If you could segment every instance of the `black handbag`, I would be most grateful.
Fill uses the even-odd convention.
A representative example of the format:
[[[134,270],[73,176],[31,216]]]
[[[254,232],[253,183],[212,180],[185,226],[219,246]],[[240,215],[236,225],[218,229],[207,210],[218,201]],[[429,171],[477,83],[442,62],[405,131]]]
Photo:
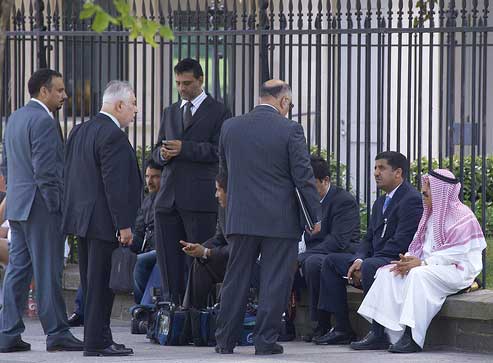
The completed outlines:
[[[111,270],[109,286],[115,293],[129,293],[133,291],[134,287],[134,282],[133,273],[137,258],[137,256],[127,247],[121,246],[113,251],[111,262]]]

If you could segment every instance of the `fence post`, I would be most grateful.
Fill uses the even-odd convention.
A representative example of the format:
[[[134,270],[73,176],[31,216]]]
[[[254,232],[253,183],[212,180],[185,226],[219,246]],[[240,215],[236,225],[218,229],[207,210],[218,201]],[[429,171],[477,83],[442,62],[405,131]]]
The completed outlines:
[[[259,60],[259,67],[260,85],[266,81],[271,78],[270,75],[268,53],[268,35],[260,35]],[[261,0],[259,8],[259,30],[265,30],[269,29],[269,25],[267,16],[268,0]]]
[[[35,31],[39,32],[47,30],[44,24],[44,17],[43,13],[45,8],[44,1],[42,0],[36,0],[35,11]],[[44,44],[44,35],[38,35],[37,44],[37,67],[38,69],[47,67],[46,54],[46,48]]]

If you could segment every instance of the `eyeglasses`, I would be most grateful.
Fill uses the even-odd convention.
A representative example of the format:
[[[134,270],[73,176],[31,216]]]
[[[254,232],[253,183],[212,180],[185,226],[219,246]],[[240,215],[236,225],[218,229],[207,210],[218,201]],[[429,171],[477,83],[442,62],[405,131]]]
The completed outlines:
[[[290,111],[296,106],[292,103],[290,103],[289,107]]]

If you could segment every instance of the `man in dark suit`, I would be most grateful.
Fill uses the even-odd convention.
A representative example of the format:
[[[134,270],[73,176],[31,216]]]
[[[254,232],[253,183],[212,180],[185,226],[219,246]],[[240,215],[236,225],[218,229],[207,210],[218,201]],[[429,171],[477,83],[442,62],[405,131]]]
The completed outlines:
[[[66,350],[82,350],[83,343],[70,334],[61,287],[64,253],[64,237],[61,231],[61,215],[63,196],[63,139],[58,121],[54,119],[53,113],[60,109],[67,97],[61,73],[47,69],[40,69],[31,76],[28,83],[29,92],[32,98],[27,105],[14,112],[10,117],[6,127],[3,154],[3,175],[7,178],[6,217],[9,221],[12,234],[10,254],[3,288],[4,292],[3,306],[0,315],[0,352],[30,351],[30,345],[20,338],[25,329],[21,318],[27,302],[29,288],[33,275],[36,283],[36,298],[39,316],[44,332],[47,336],[46,347],[47,351]]]
[[[281,322],[281,316],[286,307],[293,279],[297,253],[297,243],[303,229],[300,220],[295,188],[299,190],[315,223],[314,233],[319,233],[321,216],[319,198],[316,188],[302,125],[285,118],[293,104],[290,86],[283,81],[269,80],[262,85],[260,91],[260,104],[247,114],[227,120],[222,128],[219,147],[221,170],[228,174],[228,184],[225,233],[231,246],[227,269],[222,291],[221,310],[218,317],[216,336],[217,341],[216,352],[224,354],[232,353],[241,331],[253,268],[260,253],[260,277],[259,304],[254,335],[256,355],[283,353],[283,347],[277,343]]]
[[[377,186],[384,191],[385,195],[380,196],[373,205],[371,217],[367,231],[366,238],[362,240],[356,254],[338,253],[327,255],[323,262],[320,275],[320,290],[325,292],[319,296],[318,309],[334,314],[336,323],[334,328],[326,334],[313,340],[317,344],[349,344],[354,337],[349,323],[346,288],[348,282],[357,287],[361,287],[366,294],[373,282],[375,273],[378,268],[389,263],[407,250],[419,223],[423,209],[420,193],[405,180],[409,170],[409,163],[405,156],[400,153],[392,151],[385,151],[376,156],[374,174]],[[350,344],[356,349],[388,349],[388,340],[382,328],[375,326],[363,340]]]
[[[179,240],[194,241],[204,241],[214,234],[217,216],[217,204],[214,198],[214,179],[218,171],[218,163],[217,148],[221,127],[224,120],[230,117],[230,112],[220,103],[204,92],[202,86],[204,78],[202,68],[195,59],[183,59],[174,67],[176,87],[182,99],[167,108],[163,112],[157,144],[153,152],[153,159],[164,166],[161,178],[161,187],[156,197],[155,208],[155,225],[157,258],[162,277],[162,284],[169,286],[172,300],[176,303],[181,303],[185,290],[186,275],[192,259],[182,252]]]
[[[322,208],[322,215],[321,232],[312,236],[305,232],[301,244],[306,246],[304,251],[298,255],[298,260],[310,294],[310,312],[312,321],[317,321],[318,325],[312,337],[320,336],[326,334],[330,327],[330,314],[318,308],[320,290],[320,278],[323,261],[328,254],[337,252],[352,253],[356,250],[360,237],[360,226],[359,207],[354,197],[347,191],[331,183],[329,164],[320,156],[311,155],[311,165],[314,173],[317,190],[320,196],[320,201]]]
[[[190,306],[199,309],[207,307],[208,297],[214,285],[223,281],[229,256],[229,246],[224,235],[224,229],[226,200],[227,176],[219,172],[216,178],[216,197],[219,203],[218,216],[215,235],[202,244],[179,241],[183,246],[183,251],[188,255],[194,258],[191,268],[189,278],[189,302]]]
[[[118,241],[123,245],[130,245],[132,241],[132,229],[140,203],[142,183],[134,150],[122,128],[127,127],[133,119],[137,110],[135,95],[131,86],[127,82],[113,81],[107,85],[103,97],[103,105],[100,112],[89,121],[75,126],[67,142],[65,177],[65,204],[63,216],[63,227],[65,232],[77,236],[82,290],[85,294],[84,329],[84,356],[108,356],[133,354],[132,350],[114,342],[111,334],[110,319],[114,296],[109,287],[112,253],[118,246]]]

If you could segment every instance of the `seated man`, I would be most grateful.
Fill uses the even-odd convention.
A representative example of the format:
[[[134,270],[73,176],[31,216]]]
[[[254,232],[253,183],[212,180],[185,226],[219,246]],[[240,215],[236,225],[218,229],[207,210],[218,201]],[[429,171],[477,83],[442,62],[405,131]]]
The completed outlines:
[[[208,296],[214,284],[219,283],[223,281],[229,256],[229,246],[223,233],[226,202],[227,176],[221,173],[216,176],[216,197],[219,204],[217,225],[216,226],[216,234],[202,244],[192,243],[184,241],[179,242],[184,246],[183,251],[191,257],[195,257],[191,267],[189,286],[189,304],[193,307],[199,309],[207,307],[207,302]]]
[[[137,304],[140,304],[150,275],[156,263],[156,255],[154,239],[154,200],[160,188],[160,178],[163,167],[151,159],[147,163],[145,177],[148,194],[144,199],[136,219],[133,235],[133,242],[130,247],[132,251],[138,254],[136,264],[134,270],[134,299]]]
[[[298,260],[310,294],[310,315],[312,321],[317,321],[318,325],[313,334],[304,339],[309,342],[314,337],[326,334],[330,328],[330,314],[323,310],[318,310],[320,290],[320,278],[322,263],[329,253],[338,252],[353,253],[360,238],[360,226],[359,207],[355,199],[350,193],[343,189],[331,184],[329,165],[321,156],[311,155],[311,164],[314,174],[316,186],[320,196],[322,208],[321,231],[315,236],[305,232],[300,245],[305,246],[304,251],[298,255]]]
[[[385,151],[376,156],[374,174],[377,186],[387,194],[378,197],[374,204],[365,239],[361,241],[356,254],[340,253],[329,254],[324,259],[320,275],[320,291],[325,291],[319,298],[318,309],[334,314],[335,318],[335,327],[326,334],[312,340],[317,344],[349,344],[354,337],[349,322],[346,288],[348,281],[358,287],[362,287],[365,293],[369,290],[373,282],[375,273],[380,267],[388,264],[399,257],[399,253],[403,253],[407,250],[418,225],[423,210],[420,193],[405,180],[409,169],[408,162],[405,156],[397,152]],[[383,328],[371,331],[363,340],[352,345],[356,349],[362,349],[368,347],[388,346],[388,341],[385,337]]]
[[[432,319],[439,311],[447,296],[470,286],[482,268],[482,250],[487,246],[480,226],[473,212],[459,200],[460,183],[449,170],[438,169],[422,177],[424,211],[415,236],[405,256],[400,255],[400,261],[392,261],[392,265],[386,266],[377,271],[375,281],[366,296],[358,312],[374,324],[380,324],[387,328],[394,343],[388,350],[394,353],[405,353],[418,352],[422,350],[427,329]]]

